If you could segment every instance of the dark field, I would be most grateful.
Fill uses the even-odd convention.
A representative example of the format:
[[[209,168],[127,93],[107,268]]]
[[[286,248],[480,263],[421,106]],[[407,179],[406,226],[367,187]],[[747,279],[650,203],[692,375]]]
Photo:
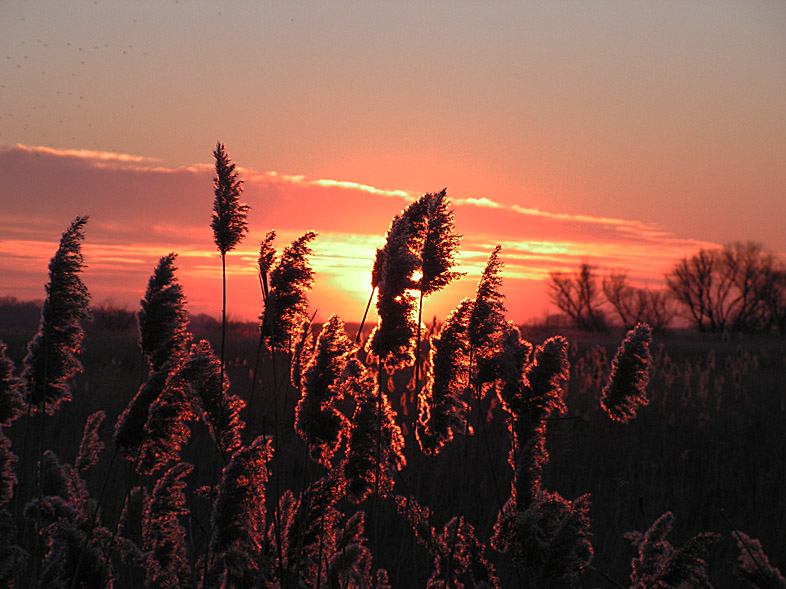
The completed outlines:
[[[740,587],[732,571],[739,552],[729,524],[760,540],[773,565],[786,570],[786,344],[776,337],[736,337],[727,341],[687,332],[672,332],[653,338],[649,402],[628,425],[611,421],[599,407],[599,394],[608,379],[610,361],[624,334],[619,332],[602,335],[565,332],[570,345],[571,379],[564,392],[568,413],[548,420],[547,446],[551,458],[544,472],[543,485],[569,499],[590,493],[594,558],[581,577],[585,587],[628,586],[633,550],[623,534],[633,530],[645,531],[663,512],[673,511],[675,520],[669,540],[678,547],[700,532],[717,532],[721,537],[710,552],[709,573],[715,587]],[[389,398],[406,433],[408,463],[396,481],[395,494],[411,494],[433,511],[432,523],[439,529],[454,515],[462,514],[475,526],[479,540],[487,545],[501,504],[509,495],[511,472],[507,460],[510,443],[504,413],[495,398],[485,398],[486,427],[469,438],[458,436],[436,458],[421,454],[410,432],[415,409],[406,387],[412,369],[396,374]],[[145,377],[134,321],[121,313],[114,317],[99,314],[87,327],[82,360],[85,371],[74,380],[73,400],[46,421],[45,442],[65,464],[74,460],[87,416],[100,409],[107,413],[100,434],[106,446],[98,467],[86,473],[89,492],[96,498],[107,475],[112,450],[111,429]],[[392,587],[425,587],[433,562],[388,498],[375,501],[373,497],[358,506],[366,512],[366,535],[374,554],[373,568],[387,568]],[[272,463],[273,478],[268,484],[269,512],[275,495],[290,489],[296,494],[326,471],[308,458],[303,440],[292,429],[297,390],[280,386],[278,405],[283,414],[280,448]],[[194,494],[194,489],[209,482],[213,474],[212,443],[202,423],[196,423],[183,459],[195,465],[186,490],[191,515],[182,517],[192,562],[203,551],[208,515],[207,502]],[[228,372],[233,393],[248,401],[258,338],[256,325],[234,324],[227,335]],[[0,308],[0,337],[8,346],[8,354],[19,369],[38,322],[38,308],[19,305]],[[273,370],[268,359],[262,368],[252,411],[243,413],[247,443],[262,432],[273,433]],[[115,460],[102,507],[102,524],[111,527],[119,512],[131,472],[130,462]],[[22,417],[6,430],[20,461],[21,492],[26,501],[34,491],[35,459],[19,450],[26,418]],[[487,548],[487,556],[495,565],[503,587],[519,586],[508,555]],[[196,339],[207,338],[218,350],[221,324],[199,317],[190,325]],[[522,336],[536,345],[555,333],[523,326]],[[133,570],[118,568],[118,586],[129,587],[142,583]],[[279,386],[288,368],[283,355],[276,370]],[[357,508],[342,498],[336,508],[350,514]],[[16,496],[9,505],[12,514],[16,508]],[[346,326],[352,337],[357,326]]]

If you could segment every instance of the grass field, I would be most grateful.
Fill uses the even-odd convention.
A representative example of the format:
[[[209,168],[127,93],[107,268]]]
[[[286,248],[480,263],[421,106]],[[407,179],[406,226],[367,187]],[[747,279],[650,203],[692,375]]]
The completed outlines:
[[[676,520],[669,540],[677,547],[702,531],[718,532],[721,538],[709,555],[709,575],[716,588],[740,587],[732,571],[739,552],[729,523],[760,541],[773,566],[786,568],[786,341],[772,337],[711,338],[687,332],[670,332],[653,339],[648,404],[630,424],[613,423],[599,407],[599,395],[608,378],[610,361],[624,333],[596,335],[567,331],[572,376],[563,393],[569,412],[549,419],[546,445],[550,458],[543,475],[543,485],[569,499],[589,492],[593,559],[581,576],[585,587],[628,586],[633,548],[623,534],[633,530],[645,531],[663,512],[672,511]],[[388,394],[406,438],[407,466],[400,472],[395,493],[410,494],[432,510],[432,522],[439,528],[458,513],[476,528],[478,539],[487,546],[500,506],[508,496],[512,473],[507,461],[510,441],[503,410],[494,396],[484,399],[485,433],[454,439],[439,456],[422,455],[413,439],[414,397],[407,387],[412,370],[397,372]],[[112,426],[138,389],[145,374],[134,321],[110,321],[98,316],[87,328],[82,361],[85,371],[74,380],[74,401],[47,420],[44,447],[53,449],[63,463],[74,461],[87,415],[102,409],[107,417],[100,433],[107,446],[97,467],[87,474],[90,495],[97,497],[109,468]],[[433,561],[389,499],[370,499],[356,507],[343,499],[336,504],[339,511],[365,510],[367,543],[374,549],[374,567],[387,569],[392,587],[425,586]],[[275,493],[289,489],[296,495],[326,471],[308,458],[303,440],[291,429],[299,393],[292,386],[279,388],[277,404],[281,415],[281,436],[268,487],[268,507],[271,511]],[[188,515],[182,518],[192,564],[202,551],[210,513],[207,502],[192,491],[213,477],[212,442],[200,423],[182,457],[196,467],[188,479]],[[233,393],[248,401],[258,336],[256,324],[233,324],[227,335],[227,369]],[[9,356],[20,368],[27,344],[37,330],[38,308],[16,304],[0,306],[0,338],[7,343]],[[273,433],[272,365],[266,359],[253,408],[244,412],[246,443],[259,433]],[[101,513],[107,527],[117,518],[131,473],[130,462],[114,463]],[[36,459],[20,450],[25,417],[6,430],[20,461],[20,489],[24,500],[32,498]],[[508,555],[485,549],[505,588],[520,585]],[[195,338],[207,338],[218,348],[221,324],[199,317],[191,323]],[[555,332],[524,325],[521,335],[536,345]],[[118,586],[131,587],[140,582],[132,568],[118,568]],[[287,372],[286,357],[278,357],[278,381]],[[352,336],[357,326],[346,326]],[[10,503],[13,514],[18,497]]]

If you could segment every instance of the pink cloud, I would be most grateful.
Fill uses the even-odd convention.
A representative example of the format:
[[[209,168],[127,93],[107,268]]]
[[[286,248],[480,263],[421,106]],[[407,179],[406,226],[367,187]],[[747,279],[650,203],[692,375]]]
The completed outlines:
[[[97,301],[106,295],[135,306],[159,257],[175,250],[183,283],[194,311],[217,313],[220,307],[220,269],[209,226],[213,200],[211,164],[166,169],[150,158],[81,150],[58,150],[20,145],[0,149],[0,202],[0,271],[5,278],[0,294],[41,299],[48,263],[62,231],[77,214],[90,214],[85,252],[89,266],[85,278]],[[452,195],[457,231],[463,235],[460,262],[468,276],[428,302],[429,312],[443,317],[464,296],[471,296],[491,248],[501,243],[505,285],[511,317],[520,320],[543,311],[547,305],[543,280],[551,270],[571,270],[584,260],[608,269],[627,270],[637,279],[656,284],[674,260],[707,244],[674,236],[656,226],[633,220],[549,212],[518,205],[505,205],[490,198]],[[325,318],[333,311],[357,321],[368,296],[367,283],[376,248],[381,246],[391,218],[417,196],[409,191],[379,188],[349,181],[319,179],[239,168],[244,182],[243,200],[251,205],[248,238],[228,258],[233,313],[250,319],[258,315],[260,303],[255,268],[258,242],[269,229],[276,229],[278,250],[308,229],[318,230],[312,262],[318,278],[311,300]]]

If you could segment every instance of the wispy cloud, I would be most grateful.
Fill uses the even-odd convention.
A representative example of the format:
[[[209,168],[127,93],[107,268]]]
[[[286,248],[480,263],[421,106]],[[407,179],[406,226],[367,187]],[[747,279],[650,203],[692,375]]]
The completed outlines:
[[[85,150],[60,150],[22,145],[0,149],[0,199],[4,204],[0,217],[0,272],[4,277],[0,295],[41,296],[47,265],[63,229],[75,214],[91,214],[85,250],[88,266],[85,279],[98,301],[106,294],[135,306],[159,257],[177,251],[181,279],[193,310],[217,313],[220,307],[220,268],[209,228],[212,199],[211,164],[166,169],[150,158]],[[585,260],[602,268],[629,271],[634,279],[657,283],[674,260],[708,244],[675,236],[654,225],[627,219],[549,212],[487,198],[455,196],[452,200],[458,233],[464,234],[458,261],[466,277],[429,302],[430,312],[443,316],[464,296],[471,296],[491,249],[502,244],[503,273],[511,316],[520,320],[546,307],[544,278],[553,270],[572,270]],[[260,310],[256,264],[258,243],[269,229],[276,229],[278,251],[308,229],[319,231],[311,261],[317,275],[312,301],[326,317],[333,311],[350,318],[361,314],[369,293],[370,272],[377,248],[382,246],[390,219],[417,195],[411,191],[383,189],[351,181],[321,179],[241,168],[245,199],[250,205],[250,235],[228,260],[233,312],[252,319]]]
[[[402,190],[386,190],[363,184],[353,182],[325,179],[319,179],[307,183],[317,186],[342,188],[352,190],[357,190],[371,194],[389,197],[397,197],[407,199],[414,199],[418,195]]]
[[[158,159],[135,155],[121,153],[80,149],[59,149],[43,146],[28,146],[21,144],[16,144],[13,148],[30,153],[37,153],[63,157],[75,158],[97,162],[114,162],[138,164],[146,164],[160,162]],[[10,148],[4,148],[5,151]]]

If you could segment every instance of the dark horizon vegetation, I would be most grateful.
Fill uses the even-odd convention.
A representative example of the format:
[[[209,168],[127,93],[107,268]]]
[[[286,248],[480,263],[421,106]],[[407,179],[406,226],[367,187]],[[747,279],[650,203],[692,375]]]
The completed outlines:
[[[0,580],[9,586],[290,587],[786,587],[783,577],[786,510],[786,396],[786,346],[776,323],[763,323],[781,307],[757,303],[742,323],[738,305],[691,330],[639,323],[658,310],[659,297],[642,296],[618,276],[604,281],[604,293],[624,325],[615,329],[597,319],[597,297],[574,296],[594,280],[588,266],[573,276],[552,277],[562,301],[589,301],[589,313],[568,314],[574,325],[515,325],[505,319],[503,273],[498,247],[491,252],[473,299],[464,299],[448,317],[422,327],[430,295],[458,277],[453,257],[459,245],[446,192],[423,195],[394,218],[371,272],[379,319],[375,327],[346,323],[336,316],[314,326],[306,297],[315,277],[308,263],[310,231],[278,253],[272,230],[259,246],[260,323],[228,322],[225,286],[222,319],[189,316],[173,253],[160,258],[137,312],[103,303],[92,307],[80,276],[87,217],[78,218],[65,232],[51,265],[44,304],[0,300]],[[246,232],[242,184],[221,143],[217,145],[213,232],[222,263]]]

